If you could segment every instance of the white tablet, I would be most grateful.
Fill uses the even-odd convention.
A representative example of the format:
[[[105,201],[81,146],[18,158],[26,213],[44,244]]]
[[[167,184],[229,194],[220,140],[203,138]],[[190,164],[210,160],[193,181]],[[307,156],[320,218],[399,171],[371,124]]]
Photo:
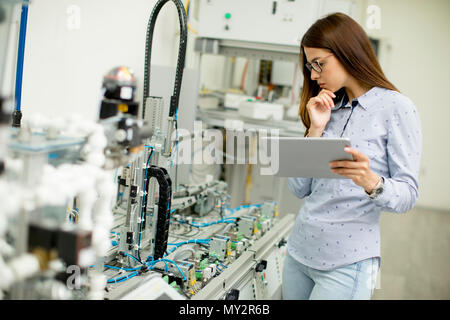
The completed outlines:
[[[271,163],[271,170],[273,175],[281,177],[327,178],[331,178],[346,179],[346,177],[331,172],[329,162],[337,160],[353,160],[352,155],[344,151],[345,146],[351,146],[349,138],[325,138],[321,137],[315,138],[289,137],[267,137],[268,141],[272,146],[270,155]]]

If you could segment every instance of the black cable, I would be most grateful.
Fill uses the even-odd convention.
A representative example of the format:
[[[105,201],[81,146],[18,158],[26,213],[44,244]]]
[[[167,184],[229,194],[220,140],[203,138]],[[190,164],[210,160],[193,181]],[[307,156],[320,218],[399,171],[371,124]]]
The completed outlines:
[[[142,259],[141,261],[140,257],[138,258],[129,253],[122,251],[119,253],[124,256],[128,256],[130,257],[141,264],[143,264]]]
[[[187,18],[185,9],[181,0],[159,0],[156,4],[151,14],[147,29],[145,51],[145,64],[144,77],[143,100],[142,117],[145,118],[145,112],[146,98],[149,97],[150,85],[151,54],[153,43],[153,35],[157,17],[163,7],[167,2],[172,1],[175,5],[178,12],[180,27],[180,38],[179,47],[176,70],[174,87],[170,102],[169,116],[172,117],[176,114],[178,107],[180,93],[185,61],[187,42]]]
[[[345,124],[341,133],[340,137],[342,137],[348,124],[351,117],[353,113],[354,109],[358,104],[358,101],[357,100],[353,100],[351,108],[351,111],[349,116]]]
[[[146,187],[144,191],[144,197],[142,207],[140,223],[139,227],[139,231],[138,250],[137,249],[138,257],[138,261],[142,261],[140,256],[141,236],[142,233],[145,225],[144,226],[145,220],[145,213],[147,205],[148,193],[150,181],[148,179],[146,182]],[[152,148],[146,163],[146,167],[143,173],[144,177],[144,179],[147,179],[147,170],[149,166],[151,158],[153,154],[154,150],[153,146]]]

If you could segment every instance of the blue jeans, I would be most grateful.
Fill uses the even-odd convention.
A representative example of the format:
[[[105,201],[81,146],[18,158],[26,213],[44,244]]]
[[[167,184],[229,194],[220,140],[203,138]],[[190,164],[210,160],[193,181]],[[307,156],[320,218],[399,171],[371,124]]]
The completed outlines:
[[[282,291],[283,299],[288,300],[349,300],[353,299],[358,300],[370,300],[375,286],[377,273],[379,268],[379,261],[377,257],[367,259],[328,271],[324,271],[311,268],[300,263],[287,253],[284,263],[282,286]]]

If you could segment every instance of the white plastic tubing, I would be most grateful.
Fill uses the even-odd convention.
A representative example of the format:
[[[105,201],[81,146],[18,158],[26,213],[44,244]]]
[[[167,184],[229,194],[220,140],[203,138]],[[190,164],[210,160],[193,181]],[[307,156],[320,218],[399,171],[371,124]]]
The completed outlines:
[[[30,188],[13,181],[8,181],[4,178],[0,180],[0,289],[7,289],[13,282],[25,279],[39,270],[39,265],[36,258],[34,263],[30,262],[34,256],[28,254],[23,256],[27,263],[18,263],[14,261],[22,257],[15,257],[6,265],[3,258],[7,254],[8,248],[4,237],[9,218],[22,210],[29,211],[39,207],[50,205],[59,205],[64,206],[77,195],[79,200],[79,211],[77,227],[83,230],[92,231],[92,247],[97,258],[104,257],[111,246],[110,231],[113,226],[112,204],[115,193],[114,171],[102,169],[105,161],[104,150],[107,143],[103,128],[100,124],[77,117],[72,117],[65,119],[46,119],[37,115],[23,124],[34,131],[41,129],[52,132],[64,132],[64,136],[87,137],[87,142],[84,147],[85,161],[81,164],[63,164],[56,168],[50,165],[44,165],[40,184]],[[106,278],[100,275],[91,277],[95,285],[91,286],[90,297],[102,300]],[[23,169],[23,161],[6,159],[6,171],[13,172]],[[24,271],[17,272],[17,265],[26,266]]]

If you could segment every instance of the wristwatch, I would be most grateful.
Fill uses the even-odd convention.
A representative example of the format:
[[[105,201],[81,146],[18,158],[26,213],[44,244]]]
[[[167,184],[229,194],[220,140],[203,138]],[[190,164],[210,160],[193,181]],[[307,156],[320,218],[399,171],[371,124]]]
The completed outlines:
[[[383,192],[384,184],[384,178],[382,177],[380,177],[380,179],[378,183],[375,188],[374,188],[370,194],[368,192],[368,194],[371,199],[375,199],[377,197]]]

